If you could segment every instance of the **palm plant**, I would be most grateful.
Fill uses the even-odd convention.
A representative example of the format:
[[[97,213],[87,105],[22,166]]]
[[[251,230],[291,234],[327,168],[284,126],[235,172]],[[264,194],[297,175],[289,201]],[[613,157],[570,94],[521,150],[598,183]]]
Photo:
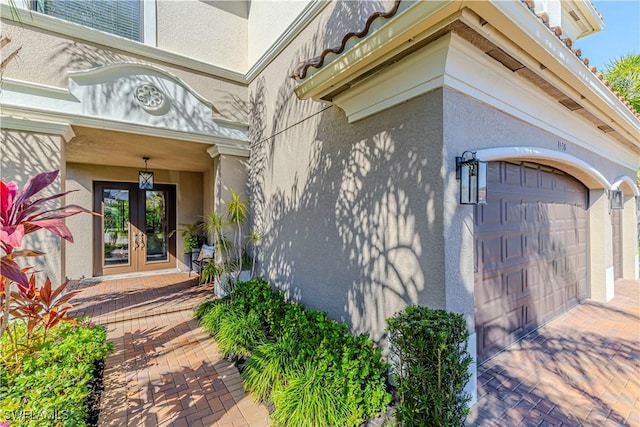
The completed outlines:
[[[252,229],[247,237],[247,245],[253,246],[253,254],[251,257],[251,277],[254,277],[255,271],[255,266],[257,255],[257,249],[262,239],[262,234],[255,229]]]
[[[246,200],[242,199],[240,194],[232,190],[232,195],[231,199],[227,204],[227,218],[229,222],[235,229],[235,239],[236,241],[234,245],[237,251],[236,256],[238,264],[238,271],[242,271],[242,229],[247,218],[247,213],[248,209]]]
[[[631,53],[615,59],[608,63],[603,73],[604,77],[609,81],[614,89],[629,102],[636,111],[640,112],[640,54]]]

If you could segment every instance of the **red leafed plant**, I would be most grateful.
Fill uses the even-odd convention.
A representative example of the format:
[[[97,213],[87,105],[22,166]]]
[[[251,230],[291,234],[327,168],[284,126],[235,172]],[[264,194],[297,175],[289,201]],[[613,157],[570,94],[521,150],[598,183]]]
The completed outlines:
[[[35,273],[27,277],[28,267],[20,267],[16,262],[16,258],[42,256],[42,252],[21,248],[26,235],[42,229],[46,230],[68,241],[73,242],[71,232],[64,223],[64,218],[84,212],[92,213],[78,205],[70,205],[58,208],[48,209],[47,204],[68,194],[70,192],[58,193],[48,196],[40,196],[41,191],[50,185],[58,176],[58,170],[34,175],[19,191],[17,183],[0,181],[0,306],[3,315],[0,319],[0,337],[7,331],[10,332],[9,323],[10,318],[25,320],[29,336],[38,337],[28,341],[26,351],[31,351],[35,345],[44,343],[47,331],[61,321],[73,321],[67,314],[71,306],[68,301],[77,293],[73,292],[63,293],[67,282],[53,289],[48,277],[42,287],[37,287]],[[15,354],[20,349],[14,348]]]

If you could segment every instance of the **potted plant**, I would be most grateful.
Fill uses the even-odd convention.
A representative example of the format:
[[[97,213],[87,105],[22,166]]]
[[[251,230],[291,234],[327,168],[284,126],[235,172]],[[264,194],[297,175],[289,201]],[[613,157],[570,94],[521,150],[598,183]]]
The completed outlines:
[[[189,267],[190,272],[192,267],[192,262],[198,255],[200,247],[205,243],[204,223],[200,221],[193,223],[180,223],[181,228],[179,229],[181,236],[184,240],[183,259],[184,264]]]

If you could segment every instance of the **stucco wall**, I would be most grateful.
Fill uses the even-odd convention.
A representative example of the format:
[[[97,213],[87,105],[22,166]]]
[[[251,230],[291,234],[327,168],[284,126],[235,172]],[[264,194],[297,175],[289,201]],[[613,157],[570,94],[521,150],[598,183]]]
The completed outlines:
[[[293,92],[295,84],[288,76],[298,61],[317,55],[325,47],[337,46],[346,32],[362,29],[366,18],[375,11],[389,9],[391,2],[354,2],[340,1],[331,3],[250,85],[249,109],[252,146],[249,175],[254,226],[264,233],[261,251],[262,270],[279,288],[287,290],[290,298],[301,301],[313,308],[327,310],[333,318],[346,321],[356,332],[370,332],[375,340],[383,345],[385,319],[412,302],[441,308],[445,306],[442,223],[442,187],[440,178],[442,129],[441,124],[441,91],[435,91],[397,108],[351,125],[339,108],[312,101],[300,101]]]
[[[67,88],[67,72],[88,69],[115,62],[134,62],[155,65],[179,77],[206,99],[212,102],[217,113],[229,119],[246,122],[246,99],[247,91],[246,86],[182,68],[178,64],[174,65],[156,62],[120,51],[114,48],[66,38],[46,31],[28,26],[28,22],[24,22],[22,26],[9,21],[2,20],[2,34],[12,40],[3,50],[4,55],[21,48],[17,57],[9,63],[4,72],[3,77],[16,79],[64,88]],[[174,3],[178,6],[179,2],[160,2],[164,3]]]
[[[389,111],[351,125],[347,124],[345,114],[335,107],[261,144],[253,154],[252,170],[262,172],[252,194],[264,230],[263,253],[263,269],[278,287],[287,291],[290,298],[301,301],[311,307],[328,311],[332,317],[346,321],[357,332],[370,332],[375,340],[382,341],[386,318],[412,303],[445,308],[442,214],[441,155],[441,91],[435,91]]]
[[[183,0],[179,1],[156,1],[157,25],[157,46],[162,49],[177,53],[228,69],[245,73],[247,68],[247,41],[248,23],[246,17],[241,15],[239,10],[225,6],[226,2],[193,0]]]
[[[62,160],[64,155],[64,143],[61,136],[30,133],[3,129],[1,133],[0,150],[0,175],[3,182],[15,181],[21,189],[29,178],[38,173],[59,170],[60,174],[53,184],[48,187],[40,194],[48,196],[65,191],[65,166]],[[40,271],[38,284],[42,283],[45,276],[50,277],[54,285],[60,284],[65,274],[61,260],[64,254],[65,246],[71,246],[52,234],[41,230],[27,236],[23,243],[23,248],[37,250],[45,253],[44,256],[25,258],[21,258],[17,261],[22,265],[33,266],[35,271]],[[50,202],[48,208],[53,209],[64,205],[65,198]],[[66,202],[70,203],[68,196]]]
[[[67,168],[66,185],[68,190],[78,190],[67,196],[67,201],[93,210],[93,181],[104,181],[137,182],[139,169],[116,167],[104,167],[93,165],[74,163],[68,163]],[[192,172],[154,170],[155,175],[154,179],[157,184],[176,184],[177,224],[186,223],[192,223],[202,219],[203,211],[203,174]],[[70,218],[67,222],[76,239],[76,243],[67,249],[65,261],[67,268],[67,277],[74,279],[93,276],[93,219],[87,215]],[[178,236],[176,252],[177,267],[183,268],[182,262],[183,240]]]

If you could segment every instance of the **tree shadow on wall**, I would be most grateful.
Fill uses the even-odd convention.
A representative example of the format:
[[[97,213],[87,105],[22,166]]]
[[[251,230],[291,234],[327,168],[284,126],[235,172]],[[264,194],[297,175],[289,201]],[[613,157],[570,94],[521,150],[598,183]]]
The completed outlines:
[[[295,82],[283,74],[279,85],[261,76],[254,84],[249,103],[252,148],[251,152],[250,183],[254,225],[264,231],[262,269],[279,288],[287,290],[290,298],[301,301],[314,308],[327,309],[333,317],[348,322],[355,332],[371,332],[374,339],[380,342],[384,336],[385,318],[410,303],[444,307],[442,232],[435,224],[442,223],[442,213],[434,207],[442,204],[441,154],[442,132],[442,96],[439,90],[381,115],[350,124],[341,110],[308,100],[298,100],[294,92]],[[377,2],[338,2],[327,21],[316,24],[314,36],[293,53],[288,70],[292,70],[298,61],[316,55],[323,47],[338,46],[345,33],[362,29],[367,17],[376,10],[388,10]]]

